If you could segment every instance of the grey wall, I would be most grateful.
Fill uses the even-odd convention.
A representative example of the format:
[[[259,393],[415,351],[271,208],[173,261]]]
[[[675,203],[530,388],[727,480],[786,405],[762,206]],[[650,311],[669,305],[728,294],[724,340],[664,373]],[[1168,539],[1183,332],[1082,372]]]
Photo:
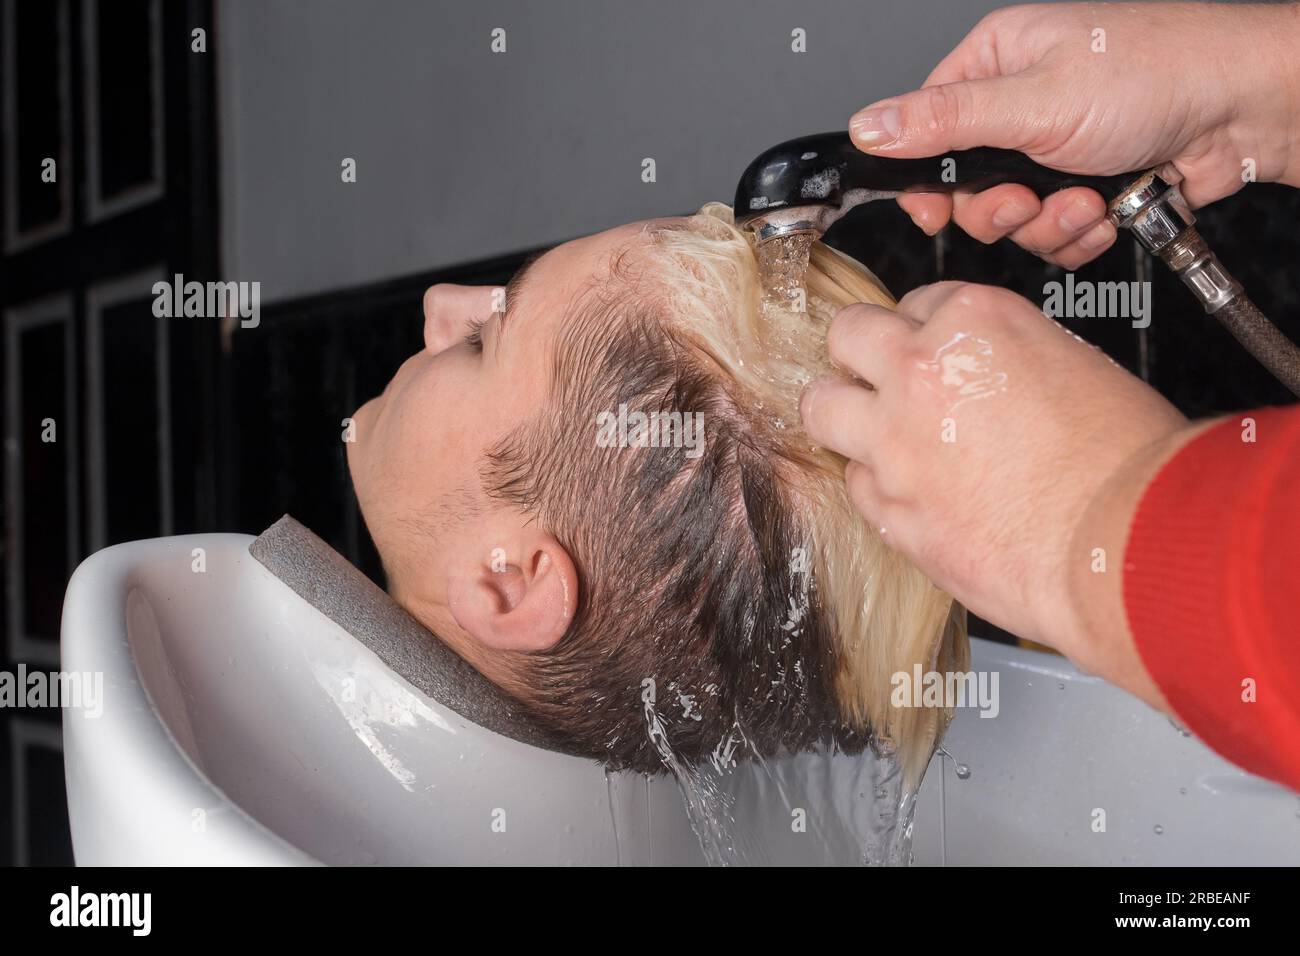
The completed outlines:
[[[858,0],[621,0],[610,2],[351,0],[217,0],[223,269],[228,278],[261,281],[264,302],[329,290],[559,241],[639,218],[688,212],[709,200],[729,201],[740,171],[759,151],[787,137],[843,127],[852,111],[874,99],[917,86],[935,64],[993,4],[984,0],[915,0],[905,3]],[[491,53],[489,33],[497,26],[507,30],[507,53]],[[340,182],[342,158],[357,159],[358,182]],[[791,52],[791,30],[806,29],[808,53]],[[641,160],[656,159],[657,183],[641,182]]]

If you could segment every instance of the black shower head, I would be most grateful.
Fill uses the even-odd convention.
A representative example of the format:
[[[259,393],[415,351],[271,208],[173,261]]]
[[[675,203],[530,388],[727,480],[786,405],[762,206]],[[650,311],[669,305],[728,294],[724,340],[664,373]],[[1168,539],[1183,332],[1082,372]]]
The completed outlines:
[[[829,226],[853,207],[875,199],[893,197],[905,192],[977,192],[1001,183],[1016,182],[1027,186],[1041,197],[1070,186],[1086,186],[1097,190],[1108,202],[1119,194],[1131,176],[1099,177],[1078,176],[1043,167],[1017,152],[982,147],[923,159],[897,159],[864,154],[852,142],[847,133],[839,132],[800,137],[774,146],[758,156],[745,170],[738,183],[733,207],[737,225],[755,230],[758,241],[798,232],[824,233]]]

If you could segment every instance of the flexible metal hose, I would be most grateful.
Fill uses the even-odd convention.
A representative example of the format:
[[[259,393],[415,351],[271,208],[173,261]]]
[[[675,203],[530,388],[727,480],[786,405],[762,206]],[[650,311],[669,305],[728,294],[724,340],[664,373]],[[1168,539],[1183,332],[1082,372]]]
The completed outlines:
[[[1237,296],[1213,314],[1256,359],[1294,394],[1300,397],[1300,348],[1273,325],[1244,293]]]
[[[1157,252],[1159,256],[1192,290],[1207,308],[1254,358],[1293,393],[1300,397],[1300,349],[1263,315],[1217,259],[1197,230],[1189,226]]]

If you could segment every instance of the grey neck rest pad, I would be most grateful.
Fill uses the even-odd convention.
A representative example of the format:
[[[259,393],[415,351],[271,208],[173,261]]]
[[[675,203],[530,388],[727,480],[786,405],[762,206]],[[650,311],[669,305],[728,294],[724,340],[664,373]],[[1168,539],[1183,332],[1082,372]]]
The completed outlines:
[[[479,726],[527,744],[564,753],[575,752],[534,724],[517,702],[472,667],[313,532],[286,514],[251,543],[248,552],[286,585],[376,654],[383,663],[421,692]]]

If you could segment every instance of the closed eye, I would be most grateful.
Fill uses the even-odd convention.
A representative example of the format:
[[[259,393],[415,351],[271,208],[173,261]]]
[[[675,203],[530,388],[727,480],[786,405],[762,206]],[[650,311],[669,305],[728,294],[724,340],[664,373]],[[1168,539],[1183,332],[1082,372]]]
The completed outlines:
[[[482,354],[483,348],[482,331],[487,319],[475,319],[470,321],[469,326],[470,330],[464,339],[465,344],[469,346],[476,354]]]

